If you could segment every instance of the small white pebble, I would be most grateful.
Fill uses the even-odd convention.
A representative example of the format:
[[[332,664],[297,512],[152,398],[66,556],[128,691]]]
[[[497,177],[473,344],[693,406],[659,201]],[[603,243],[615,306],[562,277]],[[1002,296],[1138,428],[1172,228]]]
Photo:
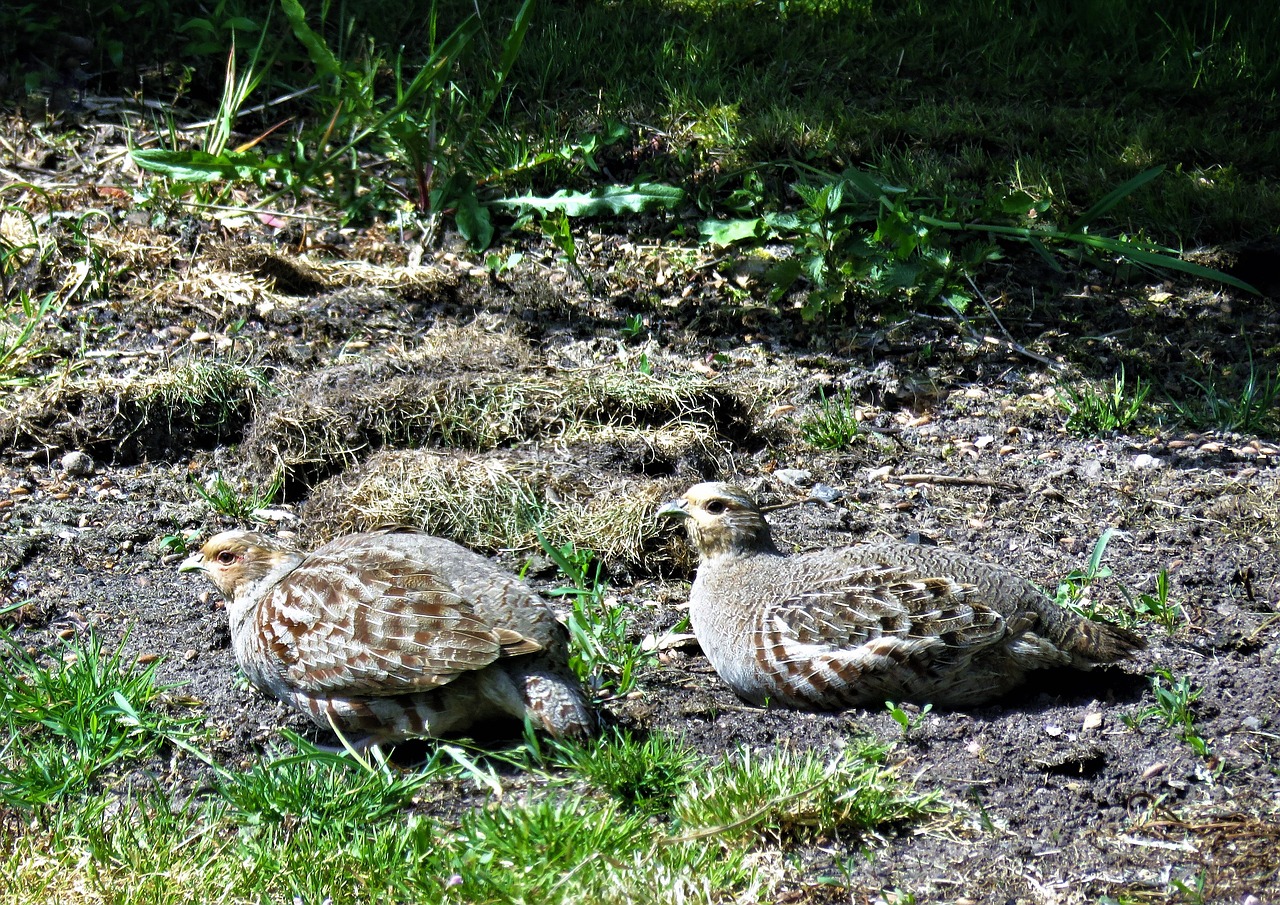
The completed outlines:
[[[1145,453],[1135,456],[1132,463],[1135,468],[1141,469],[1160,468],[1163,464],[1163,460]]]

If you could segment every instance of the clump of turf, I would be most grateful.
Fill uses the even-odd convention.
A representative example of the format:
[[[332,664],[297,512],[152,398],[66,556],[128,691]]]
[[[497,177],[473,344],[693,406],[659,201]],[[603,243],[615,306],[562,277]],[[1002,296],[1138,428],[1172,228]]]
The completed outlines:
[[[301,523],[307,526],[308,542],[318,543],[343,534],[390,525],[416,527],[484,552],[540,550],[538,532],[556,545],[572,542],[576,547],[593,550],[612,567],[649,573],[688,554],[654,518],[655,510],[688,482],[683,480],[656,481],[601,472],[581,466],[510,451],[470,454],[424,450],[401,450],[378,453],[362,465],[317,486],[301,510]]]

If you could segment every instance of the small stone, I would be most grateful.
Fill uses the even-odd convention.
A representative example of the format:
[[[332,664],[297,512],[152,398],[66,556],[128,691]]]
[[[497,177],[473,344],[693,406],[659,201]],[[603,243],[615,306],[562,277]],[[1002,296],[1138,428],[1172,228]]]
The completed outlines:
[[[810,493],[811,497],[825,503],[833,503],[839,500],[844,496],[843,492],[824,483],[818,483],[813,486]]]
[[[1163,460],[1145,453],[1136,455],[1132,461],[1133,467],[1140,469],[1160,468],[1163,464]]]
[[[1101,727],[1103,720],[1101,712],[1091,712],[1086,715],[1081,728],[1085,731],[1091,731]]]
[[[1252,731],[1256,731],[1261,729],[1261,720],[1256,716],[1250,715],[1243,718],[1242,723],[1243,728]]]
[[[799,486],[810,483],[811,478],[811,474],[808,470],[800,469],[783,468],[778,469],[773,472],[774,477],[792,486]]]
[[[95,463],[91,456],[81,450],[73,450],[65,454],[60,461],[61,468],[66,474],[76,476],[85,476],[93,473]]]
[[[1045,733],[1051,737],[1057,737],[1063,734],[1062,728],[1051,724],[1045,726],[1044,729]]]
[[[184,661],[188,661],[189,662],[195,659],[197,655],[197,650],[193,648],[189,648],[184,652],[183,657]]]
[[[190,335],[190,343],[206,343],[212,340],[212,334],[206,331],[201,330],[195,332]]]

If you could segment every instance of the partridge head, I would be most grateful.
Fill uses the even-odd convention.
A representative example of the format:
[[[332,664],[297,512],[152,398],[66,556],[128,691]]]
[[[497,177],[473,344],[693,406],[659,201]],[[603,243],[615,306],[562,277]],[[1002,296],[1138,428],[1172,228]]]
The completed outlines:
[[[233,647],[238,663],[255,687],[296,707],[315,722],[368,742],[461,731],[492,718],[529,719],[554,735],[584,735],[593,729],[594,719],[579,682],[567,665],[567,636],[544,601],[519,580],[478,555],[446,540],[414,531],[392,530],[346,536],[306,554],[258,532],[234,531],[217,534],[178,568],[205,574],[226,600]]]
[[[968,706],[991,701],[1020,684],[1031,670],[1055,666],[1090,667],[1131,657],[1144,644],[1138,636],[1115,625],[1087,620],[1061,608],[1029,582],[1002,567],[934,547],[882,542],[784,556],[774,545],[767,522],[754,500],[743,489],[723,483],[702,483],[662,508],[658,514],[682,520],[701,562],[690,595],[690,618],[695,635],[719,676],[744,700],[802,708],[833,709],[903,700]]]

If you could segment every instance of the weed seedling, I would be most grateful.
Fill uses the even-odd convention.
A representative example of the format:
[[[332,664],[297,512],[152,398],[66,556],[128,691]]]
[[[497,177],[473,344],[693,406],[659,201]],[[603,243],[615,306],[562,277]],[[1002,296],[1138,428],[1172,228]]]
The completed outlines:
[[[1174,635],[1180,626],[1186,622],[1186,618],[1180,606],[1169,601],[1169,580],[1167,570],[1162,569],[1156,576],[1155,593],[1142,593],[1131,604],[1135,614],[1162,625],[1170,636]]]
[[[242,520],[252,519],[259,510],[271,504],[283,486],[283,475],[277,474],[265,490],[261,491],[242,485],[237,487],[224,479],[219,472],[207,487],[195,486],[197,494],[209,504],[219,514]]]
[[[201,535],[199,530],[192,529],[185,531],[177,531],[173,534],[167,534],[160,539],[160,553],[174,553],[185,557],[191,550],[191,542]]]
[[[634,340],[640,337],[644,334],[646,327],[642,314],[633,314],[627,318],[619,330],[625,339]]]
[[[1095,614],[1096,608],[1091,605],[1087,607],[1082,605],[1086,590],[1098,579],[1110,577],[1112,573],[1109,567],[1102,565],[1102,559],[1109,542],[1115,530],[1108,528],[1099,538],[1094,547],[1088,565],[1083,569],[1074,569],[1061,579],[1054,594],[1057,605],[1074,609],[1089,617]]]
[[[1210,753],[1208,742],[1201,736],[1194,724],[1193,705],[1203,693],[1203,689],[1193,687],[1189,678],[1184,675],[1174,679],[1169,669],[1159,668],[1151,680],[1155,703],[1141,712],[1135,717],[1128,717],[1123,720],[1129,727],[1135,729],[1151,718],[1159,719],[1165,727],[1179,730],[1182,739],[1201,757],[1208,757]]]
[[[550,595],[571,598],[572,608],[567,621],[571,644],[570,665],[585,682],[610,684],[617,695],[625,694],[633,688],[639,671],[652,663],[654,656],[628,640],[629,625],[623,607],[608,595],[608,582],[604,575],[603,565],[592,551],[579,548],[571,543],[556,547],[538,531],[538,539],[543,549],[571,584],[550,590]]]
[[[886,701],[885,705],[891,717],[901,728],[904,740],[909,738],[910,734],[921,726],[932,708],[932,704],[925,704],[914,716],[906,709],[892,701]]]
[[[1068,431],[1079,436],[1099,436],[1124,429],[1134,422],[1150,392],[1150,386],[1138,378],[1130,389],[1126,384],[1123,366],[1109,387],[1099,389],[1089,384],[1077,389],[1065,384],[1060,385],[1059,400],[1068,413],[1066,425]]]
[[[846,448],[859,438],[861,433],[855,410],[851,392],[847,390],[829,399],[820,389],[819,409],[801,424],[801,433],[804,440],[816,449],[837,450]]]

